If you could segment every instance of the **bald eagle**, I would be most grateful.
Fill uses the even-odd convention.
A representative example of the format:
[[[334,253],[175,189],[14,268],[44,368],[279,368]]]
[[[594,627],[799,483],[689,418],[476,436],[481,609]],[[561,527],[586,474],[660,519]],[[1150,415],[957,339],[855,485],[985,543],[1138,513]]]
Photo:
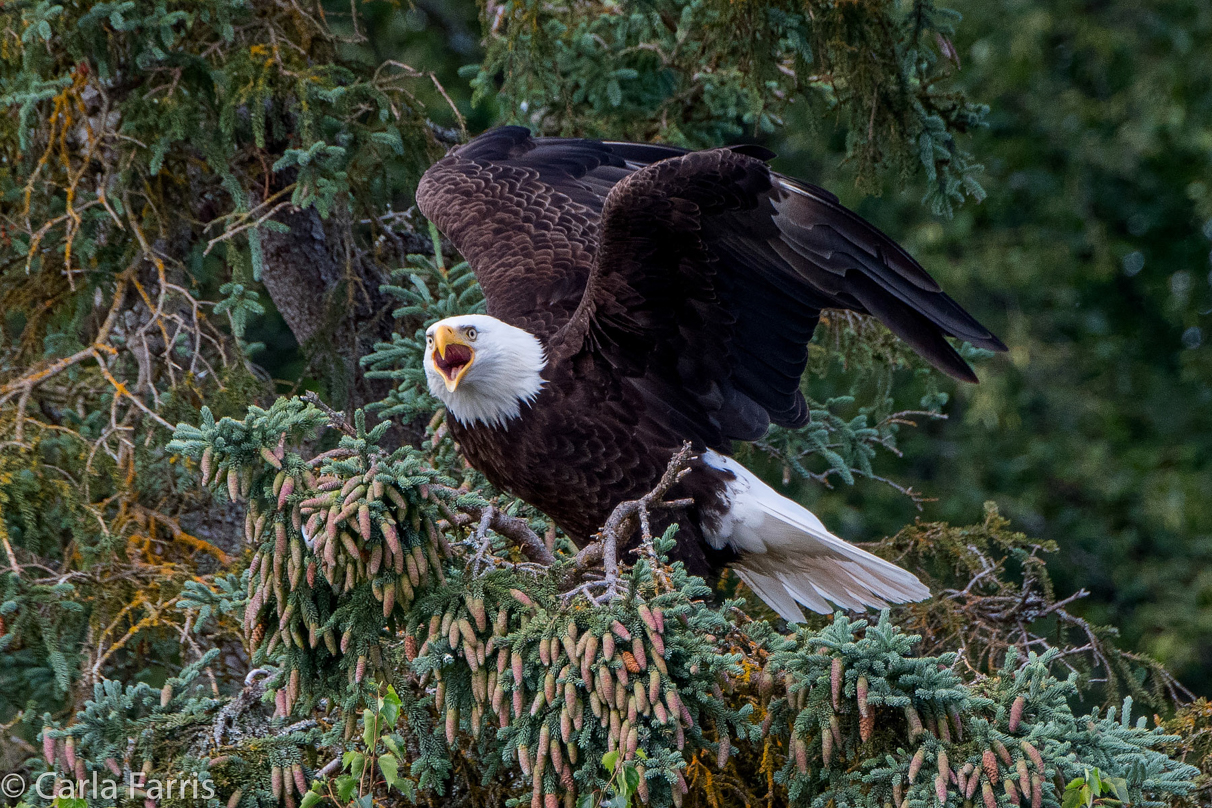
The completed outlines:
[[[752,145],[692,152],[661,145],[536,137],[522,127],[501,127],[454,149],[425,173],[416,192],[418,206],[469,262],[486,297],[487,315],[452,316],[429,327],[424,362],[429,388],[448,410],[450,432],[470,463],[496,485],[547,513],[580,546],[586,545],[619,502],[639,498],[654,487],[674,454],[689,440],[697,456],[669,496],[693,502],[662,517],[680,525],[674,557],[697,575],[717,575],[727,564],[775,611],[789,621],[804,619],[800,606],[828,614],[831,603],[850,611],[924,599],[930,592],[914,575],[837,538],[809,511],[775,492],[730,455],[733,442],[762,438],[771,423],[795,429],[808,423],[810,413],[800,389],[809,343],[823,308],[871,313],[942,372],[972,382],[976,377],[945,336],[1001,352],[1006,347],[944,292],[906,251],[823,189],[770,171],[768,151]]]

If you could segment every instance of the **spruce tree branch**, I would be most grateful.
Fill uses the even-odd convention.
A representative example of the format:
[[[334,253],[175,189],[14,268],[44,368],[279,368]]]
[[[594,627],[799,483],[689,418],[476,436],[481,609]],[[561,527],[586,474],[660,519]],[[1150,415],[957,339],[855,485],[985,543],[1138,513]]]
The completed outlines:
[[[492,548],[492,540],[486,535],[490,527],[491,521],[496,509],[491,506],[483,509],[476,532],[475,537],[478,547],[477,551],[473,560],[472,571],[473,577],[478,576],[479,571],[485,562],[485,558]]]
[[[453,501],[466,492],[446,486],[430,485],[427,497],[436,504],[453,526],[464,527],[470,524],[477,524],[480,532],[489,529],[515,542],[522,551],[531,561],[545,565],[555,564],[555,557],[542,538],[531,529],[525,519],[502,513],[499,508],[491,505],[481,506],[471,504],[451,506],[445,498]],[[356,431],[341,412],[336,411],[325,403],[313,392],[309,391],[302,398],[325,413],[333,427],[352,437],[356,437]],[[443,496],[435,496],[440,492]]]
[[[654,509],[673,507],[686,504],[685,500],[664,502],[663,499],[673,485],[677,483],[687,472],[689,463],[692,458],[692,446],[688,440],[671,459],[661,478],[653,489],[639,499],[619,503],[612,512],[600,534],[607,542],[607,546],[626,541],[634,531],[636,526],[632,519]]]
[[[428,78],[445,101],[453,114],[458,125],[458,133],[437,125],[428,119],[424,121],[436,139],[448,145],[455,145],[465,140],[468,136],[465,118],[433,71],[421,71],[406,64],[395,60],[387,60],[376,69],[374,78],[377,83],[386,68],[394,68],[403,72],[406,77],[413,78]]]
[[[281,201],[282,196],[291,194],[297,187],[297,182],[292,182],[281,189],[266,196],[264,200],[250,210],[241,211],[237,210],[217,217],[205,225],[203,232],[208,232],[216,225],[227,222],[239,222],[238,228],[242,229],[247,228],[249,219],[256,217],[253,226],[264,221],[265,217],[261,212]],[[219,239],[227,238],[236,233],[228,228]],[[207,245],[213,244],[214,240]]]
[[[80,362],[93,356],[94,346],[90,346],[68,357],[57,360],[41,368],[34,370],[22,377],[0,387],[0,403],[6,400],[16,393],[24,391]]]
[[[91,345],[77,352],[71,356],[60,359],[33,370],[21,377],[0,387],[0,404],[16,393],[27,391],[83,360],[96,356],[96,350],[113,351],[105,343],[120,311],[127,284],[132,277],[137,266],[137,260],[118,276],[112,304],[108,313]]]
[[[10,543],[7,531],[0,530],[0,543],[2,543],[10,564],[10,571],[16,576],[21,576],[23,570],[16,557],[12,544]]]
[[[603,547],[601,543],[595,541],[582,548],[574,558],[573,563],[575,569],[582,570],[594,565],[602,560]]]
[[[98,681],[101,677],[101,668],[113,654],[126,646],[130,641],[145,629],[150,628],[160,623],[164,614],[175,607],[180,597],[175,597],[162,604],[153,604],[141,597],[123,609],[124,613],[137,605],[147,605],[149,613],[131,626],[122,637],[112,644],[103,653],[99,642],[97,657],[89,672],[92,682]],[[115,619],[107,631],[107,634],[117,626],[119,619]]]
[[[159,284],[157,299],[154,304],[136,277],[132,277],[132,283],[142,297],[150,313],[149,320],[142,330],[146,330],[154,323],[158,329],[164,342],[164,358],[171,382],[175,386],[176,380],[174,370],[176,366],[172,359],[171,352],[174,343],[165,325],[165,308],[166,298],[171,285],[168,280],[165,261],[151,246],[133,212],[128,193],[123,195],[123,201],[128,213],[128,221],[144,255],[155,267]]]
[[[98,362],[98,366],[102,374],[115,390],[115,401],[120,397],[124,396],[148,416],[170,432],[174,430],[174,425],[169,423],[150,408],[141,400],[129,391],[126,386],[111,374],[101,358],[99,351],[95,347],[91,349]]]
[[[227,230],[209,241],[203,252],[203,256],[208,255],[213,248],[220,243],[230,239],[239,234],[248,230],[256,228],[274,216],[281,210],[294,204],[289,200],[285,200],[277,203],[261,216],[254,221],[244,223]],[[283,191],[293,189],[293,184]]]

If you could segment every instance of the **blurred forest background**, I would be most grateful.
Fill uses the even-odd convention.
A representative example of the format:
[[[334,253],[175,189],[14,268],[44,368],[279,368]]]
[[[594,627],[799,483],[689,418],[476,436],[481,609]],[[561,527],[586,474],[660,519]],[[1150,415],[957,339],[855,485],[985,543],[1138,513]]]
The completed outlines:
[[[1081,623],[1053,620],[1056,601],[1097,626],[1115,626],[1137,685],[1082,693],[1090,706],[1148,690],[1163,713],[1168,679],[1133,651],[1158,659],[1197,695],[1212,696],[1212,260],[1212,6],[1203,1],[952,0],[945,9],[926,1],[605,0],[557,5],[519,0],[106,2],[61,4],[39,0],[0,5],[0,564],[0,718],[27,743],[2,765],[24,761],[42,724],[89,705],[79,724],[42,732],[48,765],[121,698],[153,706],[158,697],[114,682],[164,687],[158,739],[203,708],[179,695],[204,668],[215,697],[255,663],[296,676],[273,720],[290,717],[301,671],[322,657],[324,710],[360,705],[368,652],[322,655],[313,623],[309,655],[274,647],[285,598],[299,594],[299,562],[265,629],[253,619],[264,606],[268,564],[243,566],[258,540],[282,558],[253,507],[295,532],[315,479],[284,490],[282,462],[319,472],[324,455],[301,461],[283,438],[331,451],[336,439],[301,437],[328,423],[367,450],[417,444],[435,404],[419,393],[414,323],[476,303],[465,276],[411,207],[419,173],[448,147],[498,123],[524,123],[547,134],[675,142],[692,148],[756,141],[778,152],[777,169],[828,188],[907,247],[954,297],[1009,345],[1007,356],[971,355],[982,382],[969,387],[940,378],[861,322],[837,321],[819,333],[807,389],[823,416],[808,439],[776,433],[743,458],[851,541],[875,542],[924,522],[881,548],[936,572],[971,539],[973,554],[939,576],[978,574],[985,551],[1011,559],[992,578],[999,598],[1035,587],[1047,620],[984,614],[1003,634],[970,655],[990,674],[1014,631],[1071,649],[1086,642]],[[420,600],[380,607],[362,570],[331,596],[366,636],[410,633],[414,663]],[[371,436],[284,398],[270,415],[254,408],[307,390],[346,411],[380,402],[406,427]],[[962,609],[935,623],[926,608],[911,618],[935,655],[966,631]],[[1210,765],[1212,708],[1204,702],[1176,720]],[[410,462],[458,468],[436,422]],[[127,736],[90,737],[94,769]],[[273,764],[277,803],[285,764],[303,772],[296,748]],[[912,429],[894,423],[900,410],[925,410]],[[1048,541],[1054,594],[1036,557]],[[1017,693],[998,683],[999,722]],[[325,713],[325,745],[344,730]],[[269,776],[262,770],[257,798],[269,804]],[[399,488],[415,498],[421,475]],[[447,513],[446,531],[468,527]]]
[[[1061,558],[1054,566],[1059,587],[1068,592],[1087,587],[1092,594],[1079,609],[1096,621],[1120,627],[1127,644],[1155,654],[1201,693],[1212,692],[1212,434],[1204,418],[1212,403],[1212,64],[1200,43],[1212,38],[1212,8],[1200,2],[1006,2],[955,3],[965,17],[956,34],[957,83],[991,111],[965,145],[986,168],[979,178],[990,194],[981,204],[965,203],[950,221],[930,215],[919,203],[924,179],[911,177],[902,193],[890,183],[881,199],[862,198],[840,153],[842,135],[828,130],[811,133],[801,117],[771,140],[785,170],[812,175],[901,239],[955,297],[1006,340],[1011,352],[980,367],[981,385],[955,388],[948,419],[902,435],[906,460],[888,459],[885,469],[939,502],[924,504],[928,518],[970,521],[984,500],[993,499],[1022,531],[1058,542]],[[895,530],[914,514],[904,501],[873,485],[859,485],[815,505],[840,516],[851,539]]]
[[[950,221],[933,217],[919,204],[920,177],[878,199],[860,197],[839,154],[840,136],[820,137],[792,124],[773,141],[785,169],[814,175],[901,239],[952,293],[1008,342],[1009,358],[984,363],[979,387],[958,387],[946,421],[902,435],[906,461],[890,459],[888,468],[938,502],[923,506],[928,518],[969,521],[985,499],[995,500],[1021,531],[1058,542],[1061,558],[1054,568],[1062,590],[1090,589],[1083,614],[1120,628],[1128,645],[1152,652],[1203,693],[1212,692],[1212,435],[1205,421],[1212,399],[1212,69],[1199,44],[1212,36],[1212,8],[1198,2],[1008,2],[957,2],[964,17],[956,39],[957,83],[991,108],[985,123],[966,144],[985,168],[981,181],[990,194],[981,204],[966,203]],[[831,495],[827,508],[841,516],[851,539],[894,530],[913,515],[905,503],[873,485]]]

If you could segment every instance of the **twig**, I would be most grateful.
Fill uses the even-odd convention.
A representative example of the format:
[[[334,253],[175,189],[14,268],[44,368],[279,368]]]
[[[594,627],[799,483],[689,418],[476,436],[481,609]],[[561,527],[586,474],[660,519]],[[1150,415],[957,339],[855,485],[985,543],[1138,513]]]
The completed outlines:
[[[102,374],[115,390],[115,403],[119,397],[124,396],[139,409],[165,429],[173,432],[174,426],[152,410],[140,399],[129,391],[125,385],[112,376],[101,357],[98,349],[94,347],[92,351],[97,360],[98,366]]]
[[[610,598],[616,596],[618,591],[618,548],[625,544],[635,530],[637,518],[644,529],[644,542],[652,542],[647,527],[648,517],[650,510],[680,507],[689,504],[689,500],[664,501],[665,494],[689,471],[689,464],[693,456],[691,443],[687,441],[671,459],[660,479],[651,491],[638,499],[619,503],[614,509],[598,535],[598,541],[586,547],[576,558],[576,568],[581,569],[600,558],[603,564],[606,590],[605,597]]]
[[[453,145],[466,140],[468,135],[464,116],[447,92],[433,71],[427,72],[418,70],[404,63],[389,59],[376,70],[374,80],[378,82],[380,74],[385,68],[393,67],[401,71],[409,78],[429,78],[454,115],[458,124],[458,132],[441,127],[426,118],[426,123],[437,140],[448,145]]]
[[[325,460],[344,457],[349,457],[357,454],[353,450],[341,447],[338,447],[333,449],[323,452],[312,457],[306,461],[309,466],[316,467],[320,466]]]
[[[309,391],[302,396],[303,400],[315,406],[323,412],[328,418],[332,426],[338,429],[347,435],[353,437],[357,436],[356,430],[346,419],[344,413],[335,410],[321,400],[317,394],[313,391]]]
[[[105,344],[121,309],[121,304],[125,296],[126,285],[133,275],[137,265],[137,261],[129,266],[118,276],[112,304],[108,313],[91,345],[70,356],[50,363],[0,387],[0,403],[19,391],[26,392],[35,386],[85,359],[96,356],[96,351],[100,349],[109,352],[114,350]]]
[[[579,595],[583,594],[592,601],[596,601],[590,591],[596,588],[606,586],[606,580],[596,579],[585,582],[561,594],[562,599],[566,602],[574,600]]]
[[[200,659],[205,653],[192,636],[192,629],[194,616],[191,612],[187,617],[181,628],[179,636],[180,640],[183,645],[187,645]],[[212,666],[208,665],[204,669],[210,682],[212,694],[216,697],[220,697],[220,690]]]
[[[499,508],[491,505],[482,506],[471,504],[453,506],[459,514],[453,512],[450,505],[444,501],[442,497],[436,496],[438,492],[453,499],[466,492],[444,486],[430,486],[430,498],[444,513],[453,526],[464,526],[475,523],[485,529],[489,529],[513,541],[531,561],[544,565],[555,564],[555,556],[547,547],[542,537],[533,531],[525,519],[502,513]]]
[[[15,554],[14,549],[9,540],[7,532],[0,532],[0,540],[10,563],[10,571],[17,576],[21,576],[22,572],[22,568],[17,559]]]
[[[491,551],[492,541],[487,534],[490,528],[492,518],[496,511],[494,507],[490,506],[483,509],[475,535],[478,547],[472,563],[472,577],[477,577],[487,555]]]
[[[278,203],[271,208],[263,215],[254,221],[239,225],[224,232],[209,241],[203,252],[204,258],[218,244],[232,238],[242,232],[259,227],[263,223],[271,218],[284,208],[293,204],[289,199]]]

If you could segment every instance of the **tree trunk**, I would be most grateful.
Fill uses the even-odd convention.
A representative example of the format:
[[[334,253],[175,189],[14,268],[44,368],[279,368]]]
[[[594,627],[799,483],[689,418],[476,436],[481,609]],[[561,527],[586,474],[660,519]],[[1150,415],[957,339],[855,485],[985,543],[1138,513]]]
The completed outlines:
[[[337,408],[357,408],[385,397],[390,383],[366,379],[358,360],[372,351],[376,342],[389,339],[392,329],[392,300],[379,289],[389,279],[373,261],[363,259],[353,243],[349,225],[334,216],[326,221],[312,208],[283,214],[276,219],[290,228],[288,233],[262,231],[263,270],[261,279],[309,362],[309,373],[323,382],[322,394]]]

